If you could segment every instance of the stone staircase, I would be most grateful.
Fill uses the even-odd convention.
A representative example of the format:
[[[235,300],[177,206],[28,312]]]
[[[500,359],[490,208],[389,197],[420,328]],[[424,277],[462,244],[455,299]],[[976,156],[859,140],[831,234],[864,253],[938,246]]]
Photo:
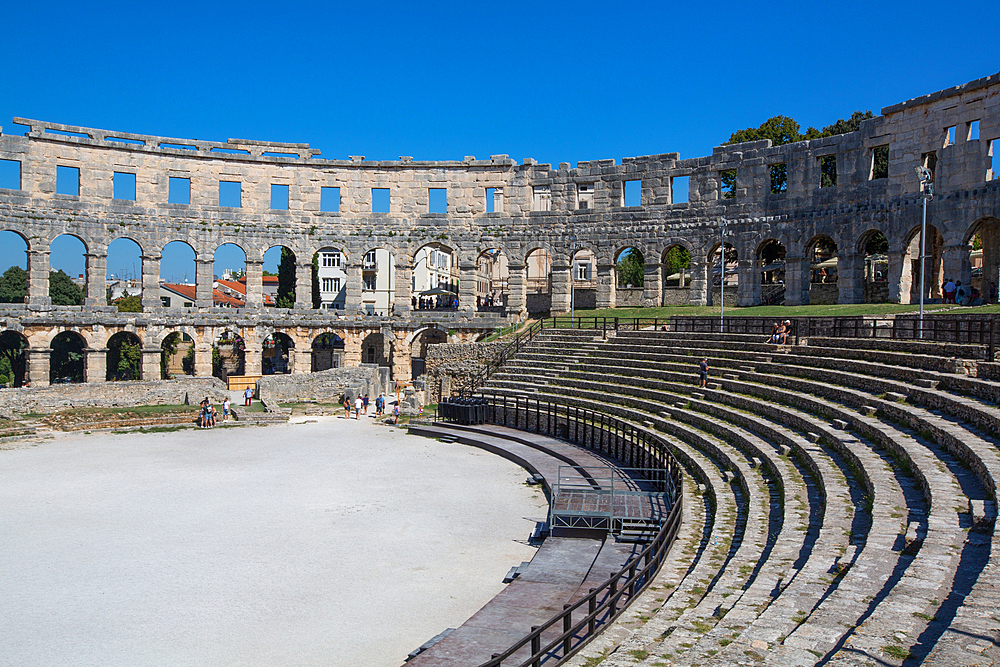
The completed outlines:
[[[982,348],[935,343],[814,339],[801,346],[773,346],[754,335],[690,334],[650,330],[620,331],[603,341],[600,331],[555,329],[542,332],[479,389],[484,394],[523,396],[599,410],[658,432],[693,481],[689,488],[697,497],[684,521],[695,521],[652,586],[620,620],[566,664],[636,665],[777,664],[994,664],[1000,633],[1000,580],[995,565],[996,480],[1000,478],[1000,390],[997,383],[973,376]],[[708,388],[697,389],[697,363],[708,357],[712,376]]]

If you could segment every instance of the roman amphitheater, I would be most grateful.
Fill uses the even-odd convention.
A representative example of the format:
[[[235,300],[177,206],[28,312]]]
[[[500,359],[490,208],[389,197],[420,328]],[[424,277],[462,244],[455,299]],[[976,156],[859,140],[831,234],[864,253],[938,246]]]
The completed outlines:
[[[579,306],[706,304],[734,298],[733,305],[941,301],[946,278],[976,287],[986,299],[1000,267],[1000,73],[884,108],[854,132],[776,147],[769,140],[716,147],[711,156],[682,159],[677,153],[553,166],[501,155],[444,162],[325,159],[307,145],[232,139],[220,142],[148,136],[21,119],[26,136],[0,135],[0,159],[16,164],[20,188],[0,190],[0,229],[21,235],[27,255],[28,290],[25,302],[2,307],[3,329],[23,336],[32,391],[54,379],[48,362],[57,336],[72,336],[82,353],[86,384],[106,382],[109,340],[125,333],[141,343],[143,380],[159,380],[163,341],[177,331],[193,343],[195,377],[212,375],[212,346],[232,335],[243,339],[245,373],[260,374],[269,340],[287,340],[290,376],[336,366],[382,366],[384,375],[405,383],[423,371],[431,349],[467,348],[498,328],[535,314],[564,315]],[[793,333],[783,346],[763,342],[771,322],[726,309],[728,318],[539,319],[463,377],[462,397],[440,403],[438,418],[410,427],[412,432],[483,447],[520,463],[547,489],[551,515],[537,530],[538,553],[484,609],[413,656],[412,665],[596,665],[875,664],[992,665],[1000,662],[1000,583],[995,554],[996,481],[1000,479],[999,316],[953,307],[918,324],[914,317],[795,318]],[[52,306],[49,295],[49,247],[64,234],[83,242],[86,302],[81,306]],[[106,299],[109,245],[125,238],[141,247],[142,313],[119,313]],[[160,261],[167,245],[187,244],[197,266],[190,307],[170,308],[163,299]],[[229,242],[245,252],[244,292],[238,308],[216,307],[215,249]],[[295,256],[294,307],[267,306],[263,254],[276,246]],[[643,285],[619,284],[615,266],[626,252],[642,257]],[[340,271],[314,295],[314,257]],[[691,372],[703,358],[711,364],[709,384],[699,389]],[[691,260],[678,277],[667,257],[680,246]],[[836,281],[815,280],[818,269],[836,271]],[[685,202],[674,191],[686,180]]]

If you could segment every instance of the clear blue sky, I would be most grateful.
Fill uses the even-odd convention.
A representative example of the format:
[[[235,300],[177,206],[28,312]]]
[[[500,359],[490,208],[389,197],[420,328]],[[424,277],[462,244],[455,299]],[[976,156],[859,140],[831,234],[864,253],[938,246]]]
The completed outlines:
[[[781,113],[818,128],[858,110],[871,110],[1000,71],[1000,5],[994,2],[777,3],[415,2],[157,3],[48,4],[14,3],[2,12],[0,123],[8,134],[14,116],[131,132],[215,140],[242,138],[309,143],[331,159],[361,154],[376,160],[412,154],[416,159],[448,160],[502,154],[552,163],[674,152],[686,158],[706,155],[733,132]],[[53,251],[52,266],[82,273],[82,261]],[[109,258],[109,273],[130,273],[134,257]]]

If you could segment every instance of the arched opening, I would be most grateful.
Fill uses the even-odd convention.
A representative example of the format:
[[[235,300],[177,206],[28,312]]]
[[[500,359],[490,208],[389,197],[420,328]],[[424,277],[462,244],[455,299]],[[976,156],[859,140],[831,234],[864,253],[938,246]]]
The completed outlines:
[[[294,350],[294,342],[287,334],[276,332],[269,335],[264,339],[262,348],[262,374],[266,375],[281,374],[287,374],[291,372]]]
[[[661,259],[662,281],[662,305],[686,305],[689,301],[688,292],[691,279],[690,268],[690,252],[683,246],[676,244],[668,247],[664,252]]]
[[[757,267],[754,276],[760,290],[759,303],[763,305],[779,305],[784,303],[785,297],[786,250],[785,246],[775,239],[768,239],[758,246],[756,261]]]
[[[377,316],[390,314],[395,294],[395,264],[394,255],[385,248],[374,248],[365,252],[362,259],[361,311],[366,315]]]
[[[889,247],[887,237],[879,230],[869,230],[860,236],[859,249],[864,258],[864,303],[889,303],[889,258],[888,253]]]
[[[809,303],[826,305],[839,303],[837,245],[830,237],[823,235],[817,235],[807,245],[807,259],[810,267],[809,282]]]
[[[329,246],[322,248],[313,255],[313,307],[325,310],[334,310],[341,311],[345,310],[347,287],[347,256],[338,248]]]
[[[26,370],[26,351],[29,345],[27,339],[19,332],[7,330],[0,333],[0,385],[7,387],[20,387],[24,385]]]
[[[718,305],[721,293],[725,288],[725,306],[735,306],[737,301],[737,290],[739,285],[738,262],[738,253],[731,243],[726,242],[724,260],[720,244],[716,243],[708,254],[708,273],[711,277],[711,290],[707,305]]]
[[[245,374],[245,343],[241,336],[228,330],[224,330],[217,339],[213,347],[212,356],[213,375],[224,381],[230,375],[236,375],[240,376]]]
[[[195,252],[190,245],[182,241],[172,241],[165,246],[161,252],[160,271],[160,290],[159,297],[161,307],[174,309],[181,308],[194,308],[196,303],[196,277]]]
[[[239,246],[232,243],[224,243],[217,248],[214,254],[213,275],[213,307],[242,308],[246,306],[246,252]]]
[[[106,286],[106,297],[108,305],[116,305],[120,312],[142,312],[142,251],[137,242],[127,238],[117,238],[109,244],[107,252]]]
[[[574,247],[571,251],[571,309],[590,308],[595,308],[597,300],[597,268],[596,256],[591,249],[584,247]]]
[[[391,365],[391,351],[386,352],[384,338],[381,333],[371,333],[363,339],[361,348],[362,356],[362,363],[367,364],[375,364],[382,367]]]
[[[142,356],[142,342],[133,332],[119,332],[110,337],[107,344],[106,369],[106,381],[118,381],[137,380],[141,378]]]
[[[436,327],[431,327],[419,333],[413,340],[411,344],[411,377],[415,379],[426,373],[426,361],[428,346],[447,342],[447,332]]]
[[[477,259],[476,291],[477,295],[477,309],[482,311],[503,313],[509,298],[509,271],[507,258],[500,249],[494,248],[481,252]]]
[[[924,282],[924,299],[943,299],[944,269],[942,259],[943,237],[935,226],[928,224],[926,228],[925,257],[923,264],[926,274]],[[901,303],[916,303],[920,301],[921,274],[921,238],[920,227],[911,232],[903,260],[903,273],[900,285]]]
[[[315,372],[343,366],[345,341],[338,335],[333,333],[324,333],[317,336],[312,343],[312,371]]]
[[[532,315],[549,312],[551,308],[551,283],[552,255],[548,250],[541,248],[530,251],[525,258],[525,278],[526,306],[528,313]]]
[[[966,242],[971,248],[969,255],[970,284],[978,293],[979,303],[998,303],[998,287],[1000,287],[1000,221],[996,218],[985,218],[974,223],[970,229],[971,238]],[[970,290],[970,305],[979,305],[975,303],[977,296],[972,295]]]
[[[49,294],[52,305],[63,306],[73,306],[82,305],[87,292],[86,269],[86,245],[78,238],[67,233],[54,238],[50,246]]]
[[[194,376],[194,340],[184,332],[173,332],[165,336],[161,345],[161,379],[170,379],[183,375]]]
[[[630,247],[619,251],[615,259],[615,272],[616,286],[615,305],[621,307],[639,307],[643,305],[644,287],[644,257],[638,249]]]
[[[457,257],[452,249],[440,243],[431,243],[420,248],[415,252],[412,266],[411,299],[411,306],[420,309],[449,309],[458,307],[458,284],[459,278]]]
[[[50,359],[50,384],[73,383],[81,383],[85,381],[85,351],[87,347],[85,339],[78,333],[70,331],[64,331],[55,336],[50,345],[51,350]]]
[[[0,303],[25,303],[27,296],[28,283],[27,274],[27,244],[25,240],[20,234],[10,231],[2,231],[0,235],[0,266],[3,270],[0,280]]]
[[[262,291],[262,298],[264,307],[293,308],[296,300],[296,257],[292,250],[284,246],[272,246],[263,254]],[[244,276],[243,281],[245,285],[246,278]]]

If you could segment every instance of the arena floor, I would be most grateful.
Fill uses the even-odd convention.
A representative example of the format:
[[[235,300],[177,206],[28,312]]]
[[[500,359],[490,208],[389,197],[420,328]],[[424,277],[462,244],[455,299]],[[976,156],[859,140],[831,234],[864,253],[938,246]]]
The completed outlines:
[[[14,443],[0,453],[0,647],[0,665],[202,666],[337,665],[398,667],[408,652],[447,627],[456,627],[504,587],[501,581],[509,568],[534,555],[525,540],[547,509],[541,492],[523,484],[525,471],[506,460],[474,448],[416,437],[371,422],[330,417],[278,426],[184,431],[155,434],[92,434]]]

